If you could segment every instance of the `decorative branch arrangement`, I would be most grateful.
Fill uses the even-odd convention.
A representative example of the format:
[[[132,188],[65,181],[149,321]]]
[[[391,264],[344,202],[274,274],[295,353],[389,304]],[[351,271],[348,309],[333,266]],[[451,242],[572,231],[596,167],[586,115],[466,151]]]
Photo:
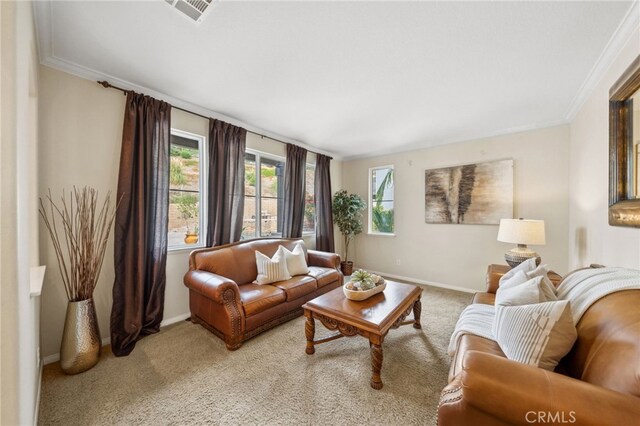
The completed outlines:
[[[60,206],[53,201],[50,189],[45,201],[41,197],[39,212],[48,230],[53,243],[68,301],[75,302],[92,298],[102,266],[110,230],[113,223],[119,202],[112,209],[111,204],[111,192],[109,191],[102,205],[98,210],[98,191],[87,186],[78,191],[75,185],[68,198],[63,190]]]

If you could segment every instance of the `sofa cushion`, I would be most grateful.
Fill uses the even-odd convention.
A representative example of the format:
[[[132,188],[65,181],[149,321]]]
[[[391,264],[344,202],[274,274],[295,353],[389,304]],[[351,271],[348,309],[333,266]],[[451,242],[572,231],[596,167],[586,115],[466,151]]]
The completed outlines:
[[[548,271],[547,269],[547,265],[536,266],[536,258],[530,258],[507,272],[499,279],[499,287],[514,285],[521,283],[537,276],[547,276]],[[522,278],[516,276],[520,274]],[[513,280],[513,283],[509,282]]]
[[[316,279],[317,281],[318,288],[322,288],[326,285],[336,281],[341,281],[342,277],[339,271],[333,268],[320,267],[316,266],[310,266],[308,275]]]
[[[522,363],[553,371],[559,360],[570,351],[577,337],[576,329],[573,322],[569,300],[547,302],[516,306],[497,306],[493,332],[496,340],[508,358]]]
[[[316,280],[312,277],[307,275],[302,275],[300,276],[296,276],[290,279],[271,284],[274,286],[282,290],[286,293],[286,300],[289,301],[294,300],[313,292],[318,288]]]
[[[286,260],[287,268],[291,276],[304,275],[308,274],[309,270],[305,256],[305,252],[302,243],[298,243],[292,251],[288,250],[286,247],[282,246],[279,247],[278,251]]]
[[[257,277],[254,283],[257,284],[269,284],[284,280],[291,278],[290,274],[287,267],[287,261],[284,253],[280,249],[270,259],[269,257],[256,250],[255,252],[255,256],[257,268]]]
[[[557,300],[555,288],[549,279],[545,276],[537,276],[523,283],[517,285],[506,287],[501,287],[497,289],[495,300],[496,306],[507,306],[522,305],[545,302]]]
[[[272,285],[260,285],[251,283],[249,284],[240,285],[239,288],[240,296],[245,313],[247,317],[254,315],[274,306],[284,302],[286,299],[286,295],[283,290]]]

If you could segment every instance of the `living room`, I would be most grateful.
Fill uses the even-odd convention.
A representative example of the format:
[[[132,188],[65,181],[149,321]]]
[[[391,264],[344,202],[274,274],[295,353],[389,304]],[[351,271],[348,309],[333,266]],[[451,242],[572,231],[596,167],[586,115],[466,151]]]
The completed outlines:
[[[610,169],[612,90],[640,56],[640,6],[638,2],[215,2],[193,21],[172,2],[1,2],[2,113],[1,263],[1,424],[173,423],[254,424],[326,423],[459,424],[444,412],[455,363],[447,348],[460,315],[477,293],[485,293],[492,264],[507,267],[504,254],[517,243],[498,241],[499,221],[489,224],[431,223],[425,220],[425,172],[509,160],[510,213],[499,218],[544,220],[544,245],[532,245],[548,268],[560,276],[593,264],[636,270],[640,268],[640,224],[611,223],[612,186],[618,179]],[[278,325],[270,318],[239,340],[203,317],[198,323],[187,277],[193,250],[206,249],[213,223],[209,149],[213,121],[243,130],[243,196],[240,241],[284,236],[285,170],[290,145],[306,150],[305,203],[291,214],[301,220],[307,267],[330,268],[337,257],[317,254],[326,250],[391,283],[410,284],[421,291],[421,313],[413,299],[402,306],[415,326],[392,329],[382,345],[385,359],[370,378],[376,343],[370,337],[371,353],[363,335],[340,340],[330,334],[324,321],[315,321],[315,341],[308,336],[301,305]],[[105,246],[104,261],[92,294],[102,346],[96,366],[72,376],[63,373],[62,343],[69,303],[56,251],[38,208],[50,190],[55,203],[75,188],[95,187],[101,203],[108,191],[122,215],[120,184],[129,90],[170,105],[171,145],[165,278],[156,317],[159,332],[135,337],[128,356],[113,355],[114,283],[119,282],[116,258],[138,261],[126,251],[118,254],[117,219]],[[362,198],[361,231],[349,242],[348,260],[341,228],[319,224],[331,208],[319,202],[318,158],[327,160],[331,198],[341,189]],[[575,424],[614,424],[615,413],[604,411],[595,419],[574,411],[582,405],[538,408],[534,396],[529,411],[550,413],[551,419],[477,417],[487,424],[559,423],[556,413]],[[374,233],[372,173],[382,167],[394,175],[384,202],[392,216],[393,229]],[[621,394],[619,407],[640,394],[613,387],[578,379],[567,372],[595,399]],[[321,228],[333,238],[323,251],[316,240]],[[351,281],[347,272],[326,285],[338,287]],[[194,192],[201,201],[193,212],[184,204]],[[637,365],[622,365],[622,373],[638,378]],[[197,242],[183,242],[184,232],[196,231]],[[239,306],[243,324],[250,324],[247,306]],[[618,407],[619,420],[635,413]],[[309,315],[313,318],[311,295],[306,296]],[[295,254],[297,244],[281,243]],[[620,201],[632,202],[626,191]]]

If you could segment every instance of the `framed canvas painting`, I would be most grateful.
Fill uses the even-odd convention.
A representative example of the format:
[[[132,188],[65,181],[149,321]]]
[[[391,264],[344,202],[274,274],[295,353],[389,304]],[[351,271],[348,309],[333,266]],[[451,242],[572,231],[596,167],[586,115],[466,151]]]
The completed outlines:
[[[513,218],[513,159],[425,170],[425,222],[436,224],[499,224],[501,218]]]

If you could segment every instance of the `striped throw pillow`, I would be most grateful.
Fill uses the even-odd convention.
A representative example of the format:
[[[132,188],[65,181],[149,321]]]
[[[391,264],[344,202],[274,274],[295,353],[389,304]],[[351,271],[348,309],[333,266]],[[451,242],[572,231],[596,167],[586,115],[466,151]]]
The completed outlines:
[[[269,284],[290,279],[291,277],[287,268],[286,258],[279,249],[274,255],[272,259],[258,251],[255,251],[257,269],[258,273],[257,277],[254,283],[259,284]]]
[[[496,306],[496,315],[494,321],[493,332],[496,340],[502,350],[509,359],[548,370],[554,370],[561,358],[570,351],[577,337],[576,329],[573,323],[569,301],[562,300],[542,303],[514,306]]]

